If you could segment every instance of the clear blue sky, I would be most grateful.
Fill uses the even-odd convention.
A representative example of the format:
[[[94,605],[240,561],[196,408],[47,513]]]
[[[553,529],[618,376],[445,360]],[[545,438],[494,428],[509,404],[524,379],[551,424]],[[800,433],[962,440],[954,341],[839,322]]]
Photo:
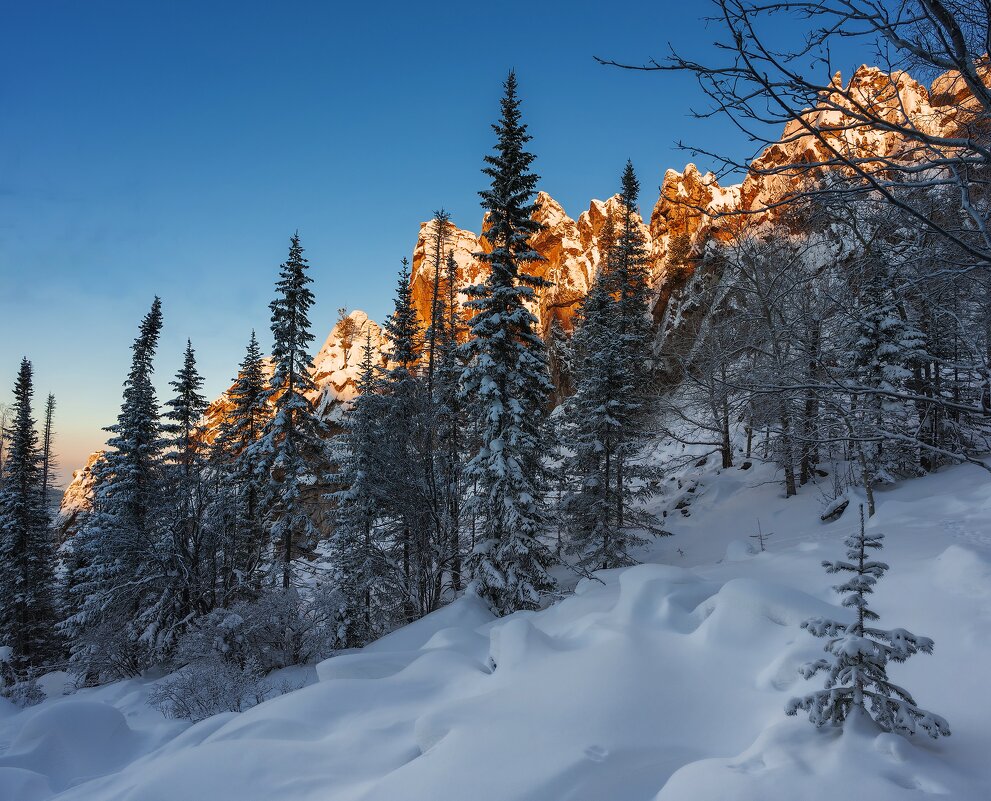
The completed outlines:
[[[8,401],[18,361],[26,354],[35,364],[39,403],[50,390],[58,397],[58,450],[68,472],[106,439],[100,427],[114,421],[136,326],[156,293],[163,298],[165,326],[156,372],[162,400],[187,337],[192,338],[211,398],[228,386],[253,326],[265,347],[270,346],[268,300],[292,231],[298,228],[315,276],[317,346],[330,331],[338,307],[362,308],[379,321],[388,313],[398,260],[411,254],[419,223],[443,205],[460,226],[478,230],[481,157],[490,149],[502,79],[515,67],[543,188],[576,217],[593,198],[613,194],[625,159],[632,158],[642,179],[644,207],[649,210],[666,167],[681,168],[688,157],[672,145],[680,137],[707,146],[726,145],[727,132],[689,119],[690,106],[702,102],[693,81],[685,76],[634,73],[597,66],[593,54],[639,62],[664,54],[668,40],[691,52],[709,51],[712,36],[701,23],[706,3],[519,2],[438,4],[303,2],[0,0],[0,400]]]

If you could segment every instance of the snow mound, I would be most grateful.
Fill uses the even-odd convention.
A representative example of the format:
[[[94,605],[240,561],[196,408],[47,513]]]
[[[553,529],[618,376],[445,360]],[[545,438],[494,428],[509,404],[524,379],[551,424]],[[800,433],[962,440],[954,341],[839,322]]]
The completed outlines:
[[[141,747],[142,736],[130,728],[121,712],[109,704],[78,700],[65,700],[60,703],[27,711],[27,717],[6,753],[0,756],[0,767],[11,766],[31,770],[45,775],[54,789],[62,789],[94,776],[102,775],[124,765],[136,756]]]
[[[753,638],[767,632],[767,622],[779,627],[798,628],[805,619],[818,615],[836,615],[837,609],[795,588],[747,578],[738,578],[726,582],[717,594],[700,605],[695,614],[703,621],[699,627],[700,634],[708,639],[719,642],[749,641]]]
[[[944,590],[965,595],[988,598],[991,594],[991,559],[988,555],[980,553],[973,548],[954,544],[945,549],[935,560],[935,579]]]
[[[726,547],[725,558],[728,561],[742,561],[751,558],[759,552],[755,546],[748,542],[741,540],[734,540]]]
[[[767,728],[752,746],[735,758],[702,760],[687,765],[675,773],[656,797],[654,801],[726,801],[767,801],[771,799],[800,798],[804,801],[834,801],[839,798],[886,799],[935,795],[962,801],[977,801],[982,797],[976,790],[969,790],[935,755],[911,746],[904,738],[882,732],[868,719],[850,719],[843,729],[817,730],[800,721],[785,721]],[[782,788],[801,788],[799,794],[792,795]]]
[[[42,775],[33,771],[12,767],[0,767],[0,798],[7,799],[16,799],[16,801],[45,801],[51,797],[52,790],[46,778]]]

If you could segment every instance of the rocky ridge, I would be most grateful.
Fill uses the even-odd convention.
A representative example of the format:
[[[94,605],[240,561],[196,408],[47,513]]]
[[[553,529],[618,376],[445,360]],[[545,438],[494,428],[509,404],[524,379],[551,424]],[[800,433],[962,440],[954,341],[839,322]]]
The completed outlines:
[[[785,127],[781,139],[761,152],[740,184],[722,187],[714,175],[689,164],[682,171],[666,170],[648,223],[639,221],[651,255],[650,274],[655,293],[654,316],[658,320],[671,293],[690,276],[696,259],[710,241],[727,241],[735,235],[742,219],[758,223],[774,217],[777,205],[808,179],[808,171],[788,169],[790,165],[814,164],[828,158],[827,146],[796,121]],[[552,283],[538,293],[532,308],[545,335],[555,323],[568,332],[576,307],[589,288],[601,261],[603,232],[608,215],[618,213],[619,197],[593,201],[575,220],[547,193],[539,192],[534,218],[545,226],[533,239],[533,248],[544,258],[527,269]],[[883,109],[885,118],[894,123],[908,121],[925,132],[951,134],[967,110],[967,91],[957,75],[940,75],[928,89],[905,73],[888,74],[874,67],[861,66],[842,90],[853,101]],[[358,310],[338,321],[314,360],[315,402],[322,415],[332,422],[339,419],[345,404],[354,396],[357,371],[367,333],[383,365],[388,362],[388,345],[380,326]],[[842,109],[820,108],[809,110],[806,120],[832,145],[861,159],[911,157],[911,143],[889,132],[846,129]],[[490,249],[485,237],[449,222],[445,227],[443,264],[450,252],[458,266],[458,302],[467,302],[466,287],[484,280],[486,267],[477,255]],[[413,253],[411,281],[414,304],[424,322],[428,319],[434,276],[435,221],[421,223]],[[75,522],[92,486],[91,468],[98,454],[92,455],[84,469],[76,471],[62,501],[62,520]],[[231,406],[223,394],[207,409],[207,430],[215,430]],[[839,73],[833,79],[835,86],[842,87]]]

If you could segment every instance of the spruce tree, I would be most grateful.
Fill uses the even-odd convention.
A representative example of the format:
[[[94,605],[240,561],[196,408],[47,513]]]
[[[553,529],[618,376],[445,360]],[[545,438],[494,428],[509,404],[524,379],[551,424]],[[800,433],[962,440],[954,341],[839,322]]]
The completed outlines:
[[[106,444],[113,449],[106,457],[107,472],[111,480],[105,484],[100,501],[111,509],[118,522],[135,542],[146,542],[154,524],[152,518],[159,496],[163,445],[159,408],[152,379],[154,368],[153,364],[162,326],[161,301],[156,297],[149,312],[142,320],[137,338],[132,347],[132,365],[124,387],[123,400],[117,423],[105,429],[115,435]]]
[[[920,453],[914,441],[919,424],[915,404],[898,398],[898,394],[908,394],[913,375],[912,368],[920,363],[925,349],[925,340],[921,332],[901,313],[889,269],[878,256],[868,253],[859,272],[860,292],[850,292],[856,299],[851,314],[850,324],[844,331],[848,352],[845,361],[852,366],[853,412],[858,437],[864,442],[867,483],[891,483],[899,477],[919,472]],[[869,517],[874,511],[872,501],[869,506]]]
[[[160,645],[163,583],[168,580],[171,555],[161,549],[168,538],[162,532],[163,440],[155,390],[152,382],[153,362],[162,326],[161,301],[156,297],[148,314],[143,319],[132,347],[132,364],[124,386],[122,405],[116,424],[107,428],[112,433],[106,454],[95,466],[94,508],[73,543],[76,568],[70,580],[76,600],[76,611],[64,624],[64,631],[71,637],[74,661],[89,679],[104,674],[117,676],[136,675],[156,657]]]
[[[334,495],[337,506],[334,533],[331,540],[337,586],[345,599],[348,624],[342,638],[350,646],[359,646],[384,633],[388,625],[391,606],[388,578],[388,564],[376,526],[383,513],[381,474],[390,467],[383,463],[382,423],[384,407],[379,370],[367,328],[357,383],[358,393],[348,408],[343,421],[343,434],[336,440],[338,472],[335,478],[341,488]]]
[[[236,595],[254,596],[259,591],[259,569],[262,563],[265,541],[261,500],[265,483],[265,477],[254,446],[261,436],[269,416],[269,407],[266,401],[266,380],[264,362],[256,336],[253,330],[237,375],[227,394],[232,406],[224,420],[214,445],[213,460],[218,463],[217,472],[224,477],[225,485],[220,496],[226,520],[224,524],[222,584],[225,606]]]
[[[316,389],[310,373],[313,367],[309,349],[314,339],[308,314],[314,302],[307,262],[297,233],[292,236],[287,260],[281,265],[275,298],[270,305],[272,330],[274,341],[272,359],[274,368],[266,395],[275,408],[262,436],[254,447],[268,478],[262,502],[266,512],[266,522],[283,588],[288,589],[294,584],[294,562],[301,550],[316,543],[318,533],[311,514],[311,507],[325,478],[326,460],[323,426],[306,394]]]
[[[0,494],[0,643],[11,646],[14,670],[28,672],[40,669],[58,655],[57,639],[55,635],[54,603],[53,548],[44,496],[42,457],[32,411],[33,379],[31,363],[25,358],[21,362],[15,385],[9,448],[3,467],[4,479]]]
[[[54,452],[54,414],[56,406],[55,397],[51,392],[46,399],[42,440],[42,487],[43,497],[47,511],[49,500],[49,496],[52,490],[52,480],[58,465]]]
[[[478,255],[490,268],[484,283],[468,288],[472,310],[471,335],[465,346],[466,367],[463,378],[463,398],[473,398],[481,445],[467,467],[478,482],[476,510],[482,531],[469,565],[475,589],[500,614],[537,607],[541,596],[554,585],[547,571],[552,556],[543,541],[547,518],[544,501],[544,469],[541,458],[547,451],[546,416],[545,407],[552,392],[544,344],[536,330],[537,320],[526,305],[546,282],[525,272],[525,266],[543,259],[528,242],[542,227],[533,218],[537,176],[529,170],[534,157],[525,147],[530,138],[521,117],[515,73],[510,73],[504,85],[500,121],[493,126],[498,140],[493,153],[485,157],[484,173],[492,182],[480,195],[488,216],[484,236],[491,250]]]
[[[195,355],[191,342],[187,340],[182,366],[170,384],[176,394],[165,405],[168,410],[165,415],[168,422],[162,428],[170,437],[169,445],[172,449],[168,460],[178,466],[183,476],[187,477],[193,474],[202,460],[203,450],[200,434],[200,420],[209,405],[202,394],[203,378],[197,370]]]
[[[199,424],[208,404],[201,392],[203,380],[197,369],[194,350],[188,339],[182,365],[170,384],[175,394],[166,404],[166,423],[162,429],[168,436],[166,461],[168,465],[167,488],[173,511],[170,523],[172,536],[171,551],[177,568],[178,586],[174,587],[178,608],[175,613],[181,619],[190,614],[208,612],[210,604],[207,599],[212,589],[207,563],[213,556],[206,552],[204,517],[207,487],[204,474],[207,466],[207,446]]]
[[[426,376],[425,445],[426,490],[428,497],[433,538],[434,564],[433,575],[435,590],[432,594],[438,602],[443,591],[444,570],[451,570],[458,560],[452,550],[458,536],[451,531],[456,524],[451,514],[454,507],[452,493],[449,437],[458,435],[450,429],[451,378],[450,359],[456,346],[452,346],[448,305],[451,300],[450,272],[452,254],[446,252],[449,216],[444,210],[436,211],[433,221],[433,251],[431,256],[433,275],[429,324],[425,336]]]
[[[563,466],[566,477],[562,506],[571,526],[567,549],[584,569],[608,569],[633,564],[633,550],[647,542],[638,532],[653,529],[657,520],[639,504],[652,494],[651,484],[656,472],[637,458],[650,434],[648,394],[652,333],[649,317],[648,256],[636,209],[639,186],[630,162],[623,172],[618,227],[610,214],[604,229],[602,259],[592,287],[579,306],[571,349],[574,353],[576,393],[565,402],[560,437],[567,450]]]
[[[440,288],[442,301],[438,303],[438,313],[444,316],[438,325],[439,329],[437,364],[433,396],[433,416],[438,444],[435,451],[436,475],[440,505],[438,515],[442,523],[444,542],[440,547],[442,558],[449,572],[451,589],[455,592],[461,591],[463,578],[461,528],[465,489],[465,453],[469,444],[465,431],[467,424],[467,409],[459,393],[461,375],[465,366],[460,345],[465,333],[457,299],[458,282],[457,265],[453,255],[449,253],[445,264],[445,275]]]
[[[416,310],[413,306],[408,262],[404,258],[397,283],[394,310],[384,327],[391,346],[390,365],[383,378],[382,387],[385,402],[383,446],[388,452],[387,460],[393,468],[382,473],[387,536],[394,543],[393,556],[404,588],[402,601],[407,622],[437,608],[440,598],[436,549],[437,519],[432,487],[433,473],[431,438],[433,424],[427,383],[421,369],[424,347],[423,334]]]
[[[652,415],[649,401],[650,367],[652,358],[653,330],[650,317],[649,254],[639,223],[637,207],[639,184],[632,163],[628,161],[622,174],[620,199],[621,211],[615,242],[610,249],[608,275],[617,306],[616,313],[617,336],[623,376],[614,412],[619,422],[617,452],[617,486],[621,488],[617,495],[617,524],[621,528],[626,525],[628,486],[637,481],[644,490],[651,475],[632,463],[650,433],[646,429]]]
[[[608,277],[600,274],[579,306],[572,344],[579,369],[575,394],[565,402],[560,424],[560,439],[567,450],[563,468],[568,478],[562,504],[568,524],[567,552],[577,557],[579,566],[586,570],[614,568],[633,564],[632,550],[647,541],[632,528],[635,515],[628,507],[636,489],[630,486],[630,475],[620,472],[620,454],[623,447],[623,420],[624,392],[630,388],[621,341],[618,334],[618,304],[607,288]]]
[[[431,256],[433,275],[430,319],[425,338],[427,365],[427,391],[432,393],[439,344],[444,336],[444,327],[446,320],[446,296],[443,290],[445,280],[444,273],[447,268],[445,255],[447,232],[450,215],[442,209],[435,212],[433,220],[434,232],[433,252]]]
[[[856,618],[853,623],[844,623],[822,618],[810,618],[801,625],[816,637],[829,638],[824,648],[830,656],[804,665],[800,672],[807,679],[821,672],[827,673],[825,689],[791,700],[786,707],[787,715],[795,715],[800,709],[808,712],[810,720],[818,727],[828,723],[840,725],[853,713],[868,714],[882,729],[904,735],[913,735],[921,731],[934,738],[951,734],[947,722],[940,716],[919,708],[908,691],[891,682],[887,675],[887,663],[901,662],[918,653],[933,653],[933,640],[900,629],[884,630],[867,625],[880,617],[868,605],[867,596],[873,593],[874,586],[888,569],[888,564],[870,559],[868,551],[882,548],[883,534],[866,532],[863,507],[861,507],[860,531],[845,539],[848,561],[822,562],[827,573],[852,573],[847,581],[834,587],[837,593],[846,594],[842,605],[855,610]]]

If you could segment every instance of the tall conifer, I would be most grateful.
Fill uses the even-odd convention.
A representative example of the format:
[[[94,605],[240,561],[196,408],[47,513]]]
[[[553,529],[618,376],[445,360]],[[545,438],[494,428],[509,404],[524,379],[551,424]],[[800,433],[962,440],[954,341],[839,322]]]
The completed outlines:
[[[528,241],[542,227],[533,218],[537,176],[529,170],[534,157],[525,147],[530,138],[521,117],[515,73],[510,73],[505,83],[499,122],[492,126],[498,139],[493,153],[485,157],[484,173],[492,182],[480,195],[488,216],[484,237],[491,249],[478,255],[490,268],[484,283],[470,287],[471,336],[465,347],[464,397],[474,399],[481,442],[468,470],[478,479],[477,514],[482,531],[471,560],[471,572],[476,589],[499,614],[537,606],[541,595],[554,585],[547,571],[552,556],[542,540],[546,526],[542,457],[546,453],[545,406],[551,393],[545,346],[536,330],[537,320],[526,305],[545,282],[525,272],[525,266],[542,259]]]
[[[388,465],[383,464],[382,424],[384,408],[379,371],[370,337],[370,330],[366,329],[357,384],[358,394],[349,407],[343,421],[344,432],[337,442],[337,463],[339,467],[335,481],[342,487],[334,496],[337,506],[335,529],[331,542],[337,576],[336,583],[346,601],[348,623],[342,639],[352,646],[359,646],[382,634],[388,625],[391,607],[388,563],[377,527],[383,513],[382,483],[380,479]]]
[[[267,385],[263,359],[256,336],[253,330],[237,375],[227,395],[233,407],[224,420],[214,446],[214,458],[221,463],[217,471],[226,478],[221,503],[224,517],[222,585],[226,605],[234,595],[255,595],[259,588],[259,569],[262,563],[265,541],[261,500],[266,478],[254,446],[261,436],[269,416],[269,405],[266,401]]]
[[[196,612],[203,613],[209,610],[212,588],[210,582],[213,553],[208,553],[204,515],[207,501],[205,474],[208,450],[201,428],[201,419],[208,405],[201,391],[204,380],[197,370],[194,350],[188,339],[182,365],[170,384],[175,394],[166,404],[166,423],[162,429],[168,436],[167,462],[169,467],[167,485],[173,512],[171,523],[171,556],[176,566],[177,585],[172,588],[175,593],[176,614],[181,620]],[[210,545],[217,544],[210,537]]]
[[[31,363],[25,358],[21,363],[15,385],[9,450],[3,466],[4,480],[0,495],[0,643],[11,646],[14,667],[22,670],[39,669],[57,655],[54,612],[53,544],[50,535],[43,491],[42,456],[32,411],[33,379]]]
[[[256,447],[268,473],[264,502],[267,512],[267,523],[283,588],[287,589],[294,584],[294,562],[302,548],[314,545],[319,535],[312,517],[313,490],[323,482],[326,463],[322,424],[306,394],[316,388],[311,376],[312,362],[309,350],[314,338],[310,328],[309,312],[314,302],[308,264],[297,232],[292,236],[287,260],[281,265],[275,298],[270,305],[274,343],[272,356],[274,369],[266,396],[274,405],[274,413]]]
[[[76,612],[64,623],[64,631],[72,638],[73,658],[87,677],[136,675],[150,663],[160,645],[163,583],[168,581],[171,554],[161,547],[169,539],[162,533],[163,439],[155,389],[152,380],[154,359],[162,326],[161,301],[156,297],[148,314],[142,320],[132,348],[132,364],[124,386],[122,405],[116,424],[106,429],[112,433],[106,454],[95,466],[94,509],[73,541],[75,569],[69,581],[75,598]]]
[[[627,566],[635,561],[633,550],[647,542],[639,531],[654,529],[655,519],[638,502],[652,494],[651,481],[656,472],[637,458],[650,434],[649,378],[653,336],[649,316],[648,254],[636,207],[639,187],[631,162],[627,163],[622,176],[618,219],[606,218],[600,267],[590,292],[581,302],[576,317],[576,329],[571,346],[576,367],[576,393],[565,402],[560,434],[569,451],[563,463],[567,479],[562,505],[571,526],[567,549],[585,570]]]

